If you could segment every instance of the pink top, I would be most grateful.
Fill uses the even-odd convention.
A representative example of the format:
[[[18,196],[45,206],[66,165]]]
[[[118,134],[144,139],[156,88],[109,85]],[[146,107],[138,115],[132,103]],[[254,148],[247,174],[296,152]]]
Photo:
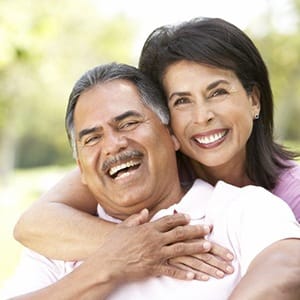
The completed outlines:
[[[293,163],[293,167],[285,170],[280,176],[277,184],[275,188],[271,192],[279,197],[285,201],[290,207],[293,211],[299,223],[300,221],[300,165],[294,162]]]

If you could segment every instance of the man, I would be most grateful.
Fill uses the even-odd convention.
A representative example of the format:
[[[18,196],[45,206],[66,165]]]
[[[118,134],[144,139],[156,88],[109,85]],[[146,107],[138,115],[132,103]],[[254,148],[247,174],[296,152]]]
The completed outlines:
[[[66,119],[66,126],[82,176],[82,180],[94,194],[99,203],[99,216],[113,222],[119,222],[141,211],[139,215],[130,218],[110,234],[96,253],[81,264],[77,262],[52,261],[35,254],[26,258],[23,268],[14,282],[14,291],[9,295],[14,295],[39,290],[15,299],[92,299],[164,299],[168,297],[175,299],[186,297],[190,299],[228,299],[238,281],[242,280],[240,286],[235,290],[231,299],[251,299],[275,295],[283,299],[288,294],[269,271],[278,258],[273,255],[275,250],[283,245],[299,244],[300,230],[292,212],[282,201],[261,188],[255,187],[237,188],[221,182],[215,188],[198,179],[187,193],[180,185],[177,170],[175,152],[179,147],[177,140],[168,131],[168,113],[159,94],[147,79],[137,69],[125,65],[111,64],[97,67],[88,72],[76,83],[70,96]],[[174,227],[186,224],[190,219],[180,214],[166,227],[162,228],[159,217],[175,213],[188,213],[191,217],[191,223],[201,224],[203,221],[214,224],[214,230],[207,238],[219,242],[234,251],[236,257],[234,264],[236,271],[222,280],[212,279],[207,282],[191,281],[181,281],[165,277],[156,277],[155,269],[146,274],[143,269],[151,270],[151,262],[148,255],[157,251],[145,238],[142,243],[137,243],[136,237],[154,233],[147,230],[154,225],[158,233],[163,231],[161,247],[167,252],[173,247],[178,255],[195,253],[201,244],[191,241],[202,234],[201,227]],[[172,244],[179,239],[191,239],[189,243]],[[123,240],[117,244],[122,248],[114,247],[113,241],[117,238]],[[272,200],[272,209],[267,216],[264,208],[270,206]],[[255,283],[256,291],[252,291],[246,286]],[[254,282],[264,275],[265,282]],[[150,216],[154,222],[144,224]],[[162,261],[162,268],[167,267],[167,261]],[[257,220],[253,229],[253,218]],[[31,272],[29,277],[25,270]],[[24,289],[17,288],[23,284]],[[270,290],[270,284],[274,284]]]

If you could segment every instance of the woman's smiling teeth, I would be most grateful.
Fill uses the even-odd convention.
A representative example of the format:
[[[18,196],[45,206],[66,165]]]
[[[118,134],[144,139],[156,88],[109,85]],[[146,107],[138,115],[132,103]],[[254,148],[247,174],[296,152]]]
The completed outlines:
[[[116,178],[117,177],[119,172],[122,171],[128,171],[128,168],[131,168],[139,165],[141,163],[137,161],[129,161],[125,163],[120,164],[109,169],[109,175],[114,178]],[[125,175],[125,173],[122,174]]]
[[[213,143],[219,140],[225,136],[227,132],[227,130],[225,130],[223,131],[209,135],[202,136],[200,137],[196,137],[195,139],[199,144],[203,144],[205,145]]]

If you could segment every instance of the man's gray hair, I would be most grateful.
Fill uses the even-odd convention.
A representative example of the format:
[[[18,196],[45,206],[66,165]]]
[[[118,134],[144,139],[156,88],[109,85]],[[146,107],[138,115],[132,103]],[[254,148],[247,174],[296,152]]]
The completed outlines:
[[[163,124],[168,125],[170,120],[168,108],[163,98],[163,94],[154,83],[139,70],[135,67],[124,64],[111,63],[97,66],[89,70],[81,76],[81,77],[75,84],[70,95],[65,118],[65,125],[69,141],[72,147],[74,159],[77,157],[77,152],[75,131],[74,124],[74,113],[77,102],[81,94],[86,91],[99,84],[118,79],[122,79],[127,80],[135,85],[140,96],[141,102],[152,110],[159,118]]]

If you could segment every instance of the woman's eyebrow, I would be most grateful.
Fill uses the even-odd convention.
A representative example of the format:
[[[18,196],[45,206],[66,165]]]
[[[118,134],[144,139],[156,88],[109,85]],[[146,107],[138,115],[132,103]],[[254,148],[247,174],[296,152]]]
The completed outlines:
[[[209,84],[206,88],[207,92],[208,91],[214,88],[220,84],[222,83],[226,84],[230,84],[229,83],[228,81],[224,79],[220,79],[220,80],[215,81]]]
[[[214,88],[220,84],[223,83],[223,84],[227,84],[227,85],[231,83],[229,82],[228,81],[224,79],[219,79],[221,80],[217,80],[211,83],[206,87],[206,91],[208,91]],[[177,96],[187,96],[191,95],[190,92],[186,91],[187,92],[183,91],[179,92],[178,90],[178,92],[174,92],[168,97],[168,101],[170,101],[172,97]]]
[[[191,94],[188,92],[183,92],[185,91],[181,92],[174,92],[168,97],[168,101],[169,101],[173,98],[171,97],[178,96],[187,96]]]

